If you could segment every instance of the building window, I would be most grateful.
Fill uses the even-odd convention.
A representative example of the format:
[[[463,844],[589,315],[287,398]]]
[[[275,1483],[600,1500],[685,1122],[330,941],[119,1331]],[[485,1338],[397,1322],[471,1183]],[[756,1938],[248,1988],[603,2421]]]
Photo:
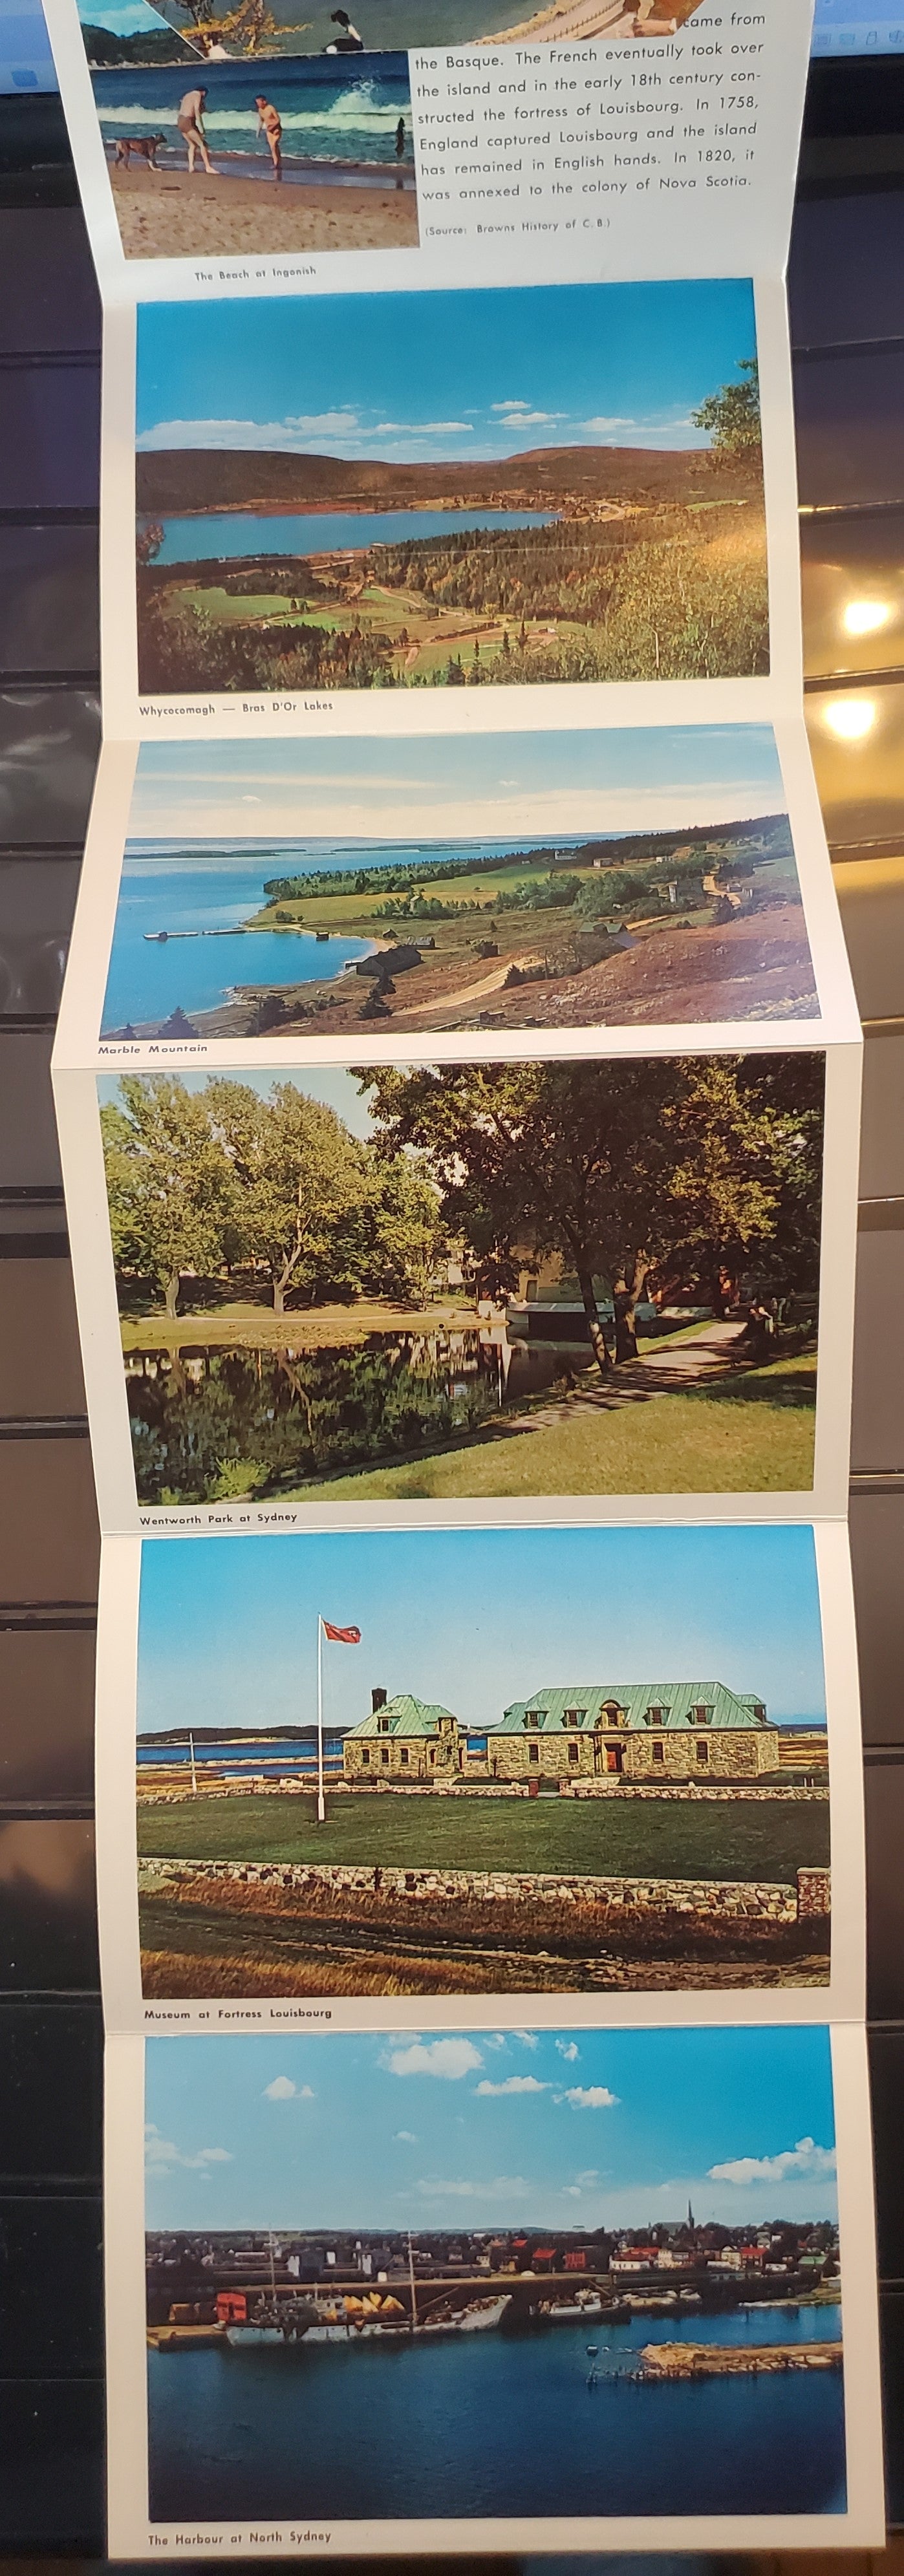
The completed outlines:
[[[583,1724],[587,1711],[583,1708],[568,1708],[563,1711],[563,1724],[568,1727],[577,1727]]]
[[[701,1739],[696,1744],[696,1762],[699,1767],[707,1767],[709,1760],[709,1745],[707,1739]]]
[[[432,1746],[429,1750],[429,1762],[431,1766],[435,1765],[436,1757],[436,1749]]]
[[[576,1743],[572,1742],[568,1746],[569,1761],[571,1765],[578,1765],[580,1758],[580,1748]]]
[[[539,1710],[528,1710],[525,1715],[524,1722],[525,1728],[539,1728],[541,1721],[541,1714]]]
[[[364,1745],[361,1749],[361,1758],[362,1766],[369,1767],[370,1761],[370,1748]]]
[[[531,1744],[529,1748],[529,1760],[531,1764],[538,1764],[540,1757],[540,1750],[539,1746],[535,1744]]]
[[[664,1745],[661,1741],[653,1742],[652,1751],[652,1759],[654,1763],[664,1764]]]
[[[387,1745],[381,1748],[381,1762],[384,1766],[388,1766],[390,1759],[390,1749]]]
[[[381,1717],[378,1722],[378,1728],[379,1732],[385,1734],[389,1732],[390,1727],[390,1723],[389,1719],[385,1717]]]
[[[408,1748],[404,1746],[400,1749],[400,1760],[402,1765],[407,1767],[409,1764],[410,1757]]]

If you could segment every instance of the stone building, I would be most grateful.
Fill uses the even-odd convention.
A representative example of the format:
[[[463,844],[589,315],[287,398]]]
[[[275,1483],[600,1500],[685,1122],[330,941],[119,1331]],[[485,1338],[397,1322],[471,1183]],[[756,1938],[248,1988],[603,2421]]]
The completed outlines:
[[[345,1736],[343,1757],[346,1782],[361,1785],[385,1779],[437,1781],[464,1776],[524,1784],[557,1782],[654,1783],[752,1780],[779,1770],[779,1733],[759,1699],[737,1695],[720,1683],[696,1681],[545,1688],[506,1709],[500,1723],[480,1732],[464,1727],[451,1711],[402,1693],[392,1698],[375,1689],[370,1714]]]
[[[511,1705],[489,1737],[491,1773],[501,1779],[529,1780],[532,1774],[560,1779],[623,1778],[628,1782],[754,1779],[779,1768],[779,1729],[768,1721],[765,1705],[757,1698],[737,1695],[722,1684],[709,1681],[575,1685],[537,1690],[528,1701]]]

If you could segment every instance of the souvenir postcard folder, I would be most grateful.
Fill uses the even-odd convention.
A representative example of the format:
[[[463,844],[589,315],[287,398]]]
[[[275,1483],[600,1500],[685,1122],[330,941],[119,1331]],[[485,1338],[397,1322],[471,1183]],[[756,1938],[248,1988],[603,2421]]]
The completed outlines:
[[[371,1],[297,21],[287,0],[46,0],[105,317],[102,531],[104,737],[53,1070],[103,1542],[97,1680],[98,1883],[105,2024],[109,2549],[117,2558],[868,2547],[883,2536],[875,2272],[864,2018],[864,1892],[858,1696],[846,1510],[861,1041],[802,722],[792,403],[783,280],[809,32],[805,6],[730,11],[722,1]]]

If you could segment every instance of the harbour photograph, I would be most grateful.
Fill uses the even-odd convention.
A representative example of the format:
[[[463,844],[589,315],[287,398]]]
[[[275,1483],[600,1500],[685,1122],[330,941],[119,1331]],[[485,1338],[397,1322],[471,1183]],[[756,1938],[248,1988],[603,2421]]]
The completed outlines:
[[[146,2242],[150,2522],[426,2520],[843,2513],[846,2501],[844,2372],[831,2049],[826,2028],[728,2028],[652,2030],[151,2038],[146,2045]]]
[[[829,1983],[831,1933],[829,1757],[817,1574],[810,1526],[397,1531],[163,1538],[142,1548],[136,1702],[138,1900],[143,1994],[162,1997],[374,1995],[812,1987]]]
[[[353,19],[348,11],[334,10],[329,0],[306,0],[313,14],[299,22],[296,0],[77,0],[88,60],[158,63],[191,54],[205,63],[222,58],[333,54],[349,56],[449,45],[571,42],[576,49],[595,42],[661,39],[678,33],[700,4],[700,0],[546,0],[534,11],[529,0],[361,0]]]
[[[418,739],[407,745],[401,778],[397,745],[381,739],[346,743],[341,775],[319,742],[223,744],[214,774],[195,744],[142,745],[132,796],[101,1029],[103,1040],[170,1039],[173,1025],[189,1038],[330,1035],[388,1022],[416,1032],[816,1017],[819,1006],[776,742],[770,726],[744,725]],[[249,835],[234,834],[239,808]]]
[[[179,62],[106,62],[103,45],[91,70],[92,87],[124,253],[129,259],[417,247],[418,219],[408,60],[404,53],[210,59],[181,46]]]
[[[137,1497],[142,1508],[230,1501],[317,1500],[811,1490],[815,1423],[825,1054],[802,1050],[728,1055],[348,1068],[232,1074],[122,1072],[98,1077],[101,1131]]]
[[[265,323],[259,299],[141,305],[138,314],[136,469],[139,684],[143,692],[398,689],[752,676],[769,672],[767,565],[755,311],[750,280],[700,280],[434,291],[414,312],[406,294],[267,300]]]

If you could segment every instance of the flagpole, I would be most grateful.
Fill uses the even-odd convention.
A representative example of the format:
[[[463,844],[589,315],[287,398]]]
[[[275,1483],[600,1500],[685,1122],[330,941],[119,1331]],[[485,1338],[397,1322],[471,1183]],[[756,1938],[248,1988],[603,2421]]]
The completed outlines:
[[[322,1698],[322,1636],[323,1626],[322,1617],[318,1614],[317,1689],[318,1781],[318,1796],[317,1821],[322,1824],[325,1820],[324,1773]]]

